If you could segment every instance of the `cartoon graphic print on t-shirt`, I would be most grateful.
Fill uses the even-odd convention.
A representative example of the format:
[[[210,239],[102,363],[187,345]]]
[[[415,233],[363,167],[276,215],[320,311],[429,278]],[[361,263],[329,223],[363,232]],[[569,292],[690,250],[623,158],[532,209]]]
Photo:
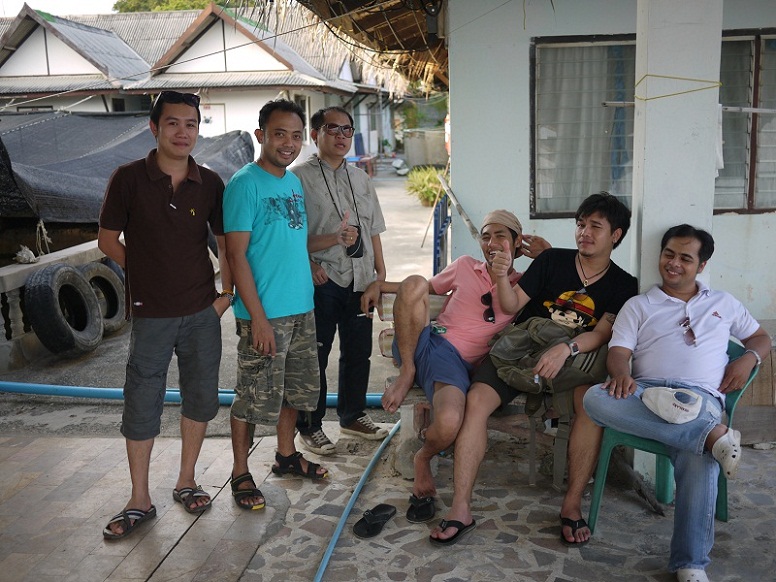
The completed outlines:
[[[573,329],[582,329],[596,326],[597,320],[594,315],[595,309],[595,302],[586,292],[585,288],[574,291],[567,291],[562,293],[553,301],[546,301],[542,304],[548,309],[551,319],[561,325]]]

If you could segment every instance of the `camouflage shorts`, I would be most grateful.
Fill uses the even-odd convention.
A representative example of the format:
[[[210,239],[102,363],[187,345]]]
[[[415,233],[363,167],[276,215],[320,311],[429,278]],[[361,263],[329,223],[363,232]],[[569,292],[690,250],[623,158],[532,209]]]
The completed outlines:
[[[231,416],[247,423],[276,425],[281,407],[287,407],[309,412],[316,409],[320,391],[320,384],[315,325],[313,311],[303,314],[278,318],[270,320],[275,335],[276,357],[260,355],[252,346],[251,324],[249,320],[237,319],[237,332],[240,337],[237,348],[238,358],[238,368],[234,402],[231,408]]]

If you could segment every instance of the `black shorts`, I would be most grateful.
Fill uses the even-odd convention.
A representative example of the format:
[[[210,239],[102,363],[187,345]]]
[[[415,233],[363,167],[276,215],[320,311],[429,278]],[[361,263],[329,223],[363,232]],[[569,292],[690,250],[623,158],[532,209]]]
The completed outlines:
[[[486,384],[495,390],[501,400],[500,408],[502,408],[511,402],[515,397],[522,392],[508,385],[498,376],[496,368],[488,354],[474,372],[472,379],[472,384],[479,382]]]

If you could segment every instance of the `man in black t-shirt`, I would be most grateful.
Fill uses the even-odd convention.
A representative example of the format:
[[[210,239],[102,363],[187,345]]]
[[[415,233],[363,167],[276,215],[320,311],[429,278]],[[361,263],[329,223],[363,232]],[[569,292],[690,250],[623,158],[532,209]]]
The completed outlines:
[[[584,199],[577,212],[575,237],[577,249],[548,249],[535,260],[512,290],[510,305],[502,305],[503,309],[518,313],[517,324],[536,316],[551,319],[565,326],[575,328],[572,340],[554,345],[542,354],[532,371],[545,381],[555,378],[567,359],[581,353],[595,352],[608,343],[616,314],[625,302],[638,292],[637,280],[611,261],[611,251],[620,244],[630,225],[630,211],[615,197],[603,192]],[[475,479],[487,445],[487,422],[490,415],[517,395],[517,391],[501,380],[491,359],[487,358],[475,373],[467,398],[464,420],[455,444],[454,493],[452,506],[445,519],[431,533],[431,543],[444,545],[456,542],[461,534],[471,530],[475,523],[471,513],[471,498]],[[568,545],[584,545],[590,537],[590,531],[581,514],[582,494],[595,466],[602,432],[585,413],[580,401],[589,385],[574,389],[574,407],[576,414],[569,443],[569,485],[561,510],[561,540]],[[510,285],[504,275],[509,257],[496,256],[493,261],[498,279],[497,285]]]

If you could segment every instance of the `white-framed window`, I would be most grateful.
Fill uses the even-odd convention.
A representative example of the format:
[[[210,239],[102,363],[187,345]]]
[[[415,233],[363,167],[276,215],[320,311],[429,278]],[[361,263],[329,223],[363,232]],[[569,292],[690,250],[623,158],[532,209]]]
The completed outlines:
[[[606,190],[630,205],[632,181],[633,106],[601,106],[602,102],[634,102],[635,36],[562,39],[536,39],[532,48],[532,166],[531,213],[535,218],[572,216],[581,201],[591,193]],[[776,209],[776,115],[728,109],[745,108],[776,109],[776,35],[727,33],[722,40],[720,101],[723,105],[723,148],[724,168],[720,170],[715,189],[715,211],[757,212]]]

